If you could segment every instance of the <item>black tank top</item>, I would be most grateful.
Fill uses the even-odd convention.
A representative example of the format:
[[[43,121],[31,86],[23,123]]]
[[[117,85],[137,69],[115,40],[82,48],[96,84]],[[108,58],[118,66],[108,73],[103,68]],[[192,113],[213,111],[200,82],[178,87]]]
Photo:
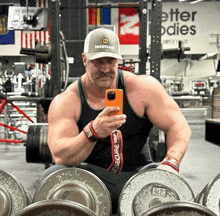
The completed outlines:
[[[118,129],[121,130],[123,137],[123,153],[124,163],[122,171],[134,171],[138,168],[147,164],[146,158],[142,151],[145,144],[150,131],[152,127],[152,124],[149,120],[146,114],[142,117],[136,114],[132,108],[127,98],[126,88],[122,71],[118,71],[117,84],[117,89],[123,89],[123,111],[127,116],[126,123]],[[112,161],[111,150],[111,146],[110,135],[102,141],[98,141],[90,155],[85,161],[85,162],[99,166],[107,169],[111,165]],[[81,102],[81,113],[79,119],[77,123],[80,132],[83,130],[84,126],[88,124],[90,121],[95,119],[96,117],[103,109],[92,109],[88,104],[85,95],[81,78],[78,78],[78,92]]]

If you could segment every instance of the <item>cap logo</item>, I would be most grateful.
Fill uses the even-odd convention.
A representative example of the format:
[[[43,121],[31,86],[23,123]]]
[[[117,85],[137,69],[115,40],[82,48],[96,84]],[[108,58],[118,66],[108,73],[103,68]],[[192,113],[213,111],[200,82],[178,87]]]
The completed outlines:
[[[107,38],[104,38],[102,41],[103,44],[108,44],[109,42]]]

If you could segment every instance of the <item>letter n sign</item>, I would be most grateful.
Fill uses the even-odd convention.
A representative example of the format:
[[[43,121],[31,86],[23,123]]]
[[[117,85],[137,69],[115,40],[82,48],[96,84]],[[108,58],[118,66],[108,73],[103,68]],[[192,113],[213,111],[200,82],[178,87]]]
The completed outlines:
[[[136,8],[124,8],[120,7],[119,9],[118,24],[118,33],[120,44],[139,44],[139,16],[137,10],[134,9]],[[137,4],[136,4],[130,4],[128,5],[137,6]],[[125,6],[129,4],[118,4]]]

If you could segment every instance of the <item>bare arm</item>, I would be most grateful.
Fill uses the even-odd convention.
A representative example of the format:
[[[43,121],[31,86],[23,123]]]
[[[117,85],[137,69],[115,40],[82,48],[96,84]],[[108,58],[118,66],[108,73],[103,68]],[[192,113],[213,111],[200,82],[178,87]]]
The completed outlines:
[[[48,116],[49,127],[48,136],[48,144],[54,159],[57,164],[76,165],[80,163],[81,161],[86,159],[94,147],[95,143],[91,143],[86,140],[82,131],[80,134],[76,123],[76,111],[74,111],[74,107],[77,111],[78,107],[74,103],[74,97],[77,97],[72,93],[63,93],[55,97],[50,106]],[[73,100],[69,99],[72,98]]]
[[[79,131],[77,124],[77,115],[80,111],[80,105],[78,97],[76,93],[65,92],[55,97],[50,106],[48,116],[49,125],[48,140],[48,144],[56,164],[73,165],[77,165],[84,161],[90,154],[97,142],[89,142],[85,137],[84,133]],[[104,109],[94,121],[93,125],[96,132],[100,137],[104,138],[108,136],[111,131],[121,126],[125,121],[125,115],[118,116],[108,117],[108,113],[117,110],[117,107],[109,107]]]
[[[169,96],[161,84],[155,79],[151,77],[146,80],[143,75],[142,81],[146,86],[146,92],[148,100],[146,106],[146,113],[153,124],[166,133],[167,150],[167,154],[175,158],[180,161],[184,155],[186,151],[189,139],[191,135],[191,131],[188,124],[186,120],[175,101]]]

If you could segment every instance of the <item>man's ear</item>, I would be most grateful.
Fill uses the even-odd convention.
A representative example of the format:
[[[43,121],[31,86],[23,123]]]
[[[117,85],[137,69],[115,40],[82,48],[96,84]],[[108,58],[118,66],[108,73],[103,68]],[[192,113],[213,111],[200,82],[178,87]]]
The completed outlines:
[[[85,67],[87,66],[87,61],[85,53],[82,53],[82,60]]]

